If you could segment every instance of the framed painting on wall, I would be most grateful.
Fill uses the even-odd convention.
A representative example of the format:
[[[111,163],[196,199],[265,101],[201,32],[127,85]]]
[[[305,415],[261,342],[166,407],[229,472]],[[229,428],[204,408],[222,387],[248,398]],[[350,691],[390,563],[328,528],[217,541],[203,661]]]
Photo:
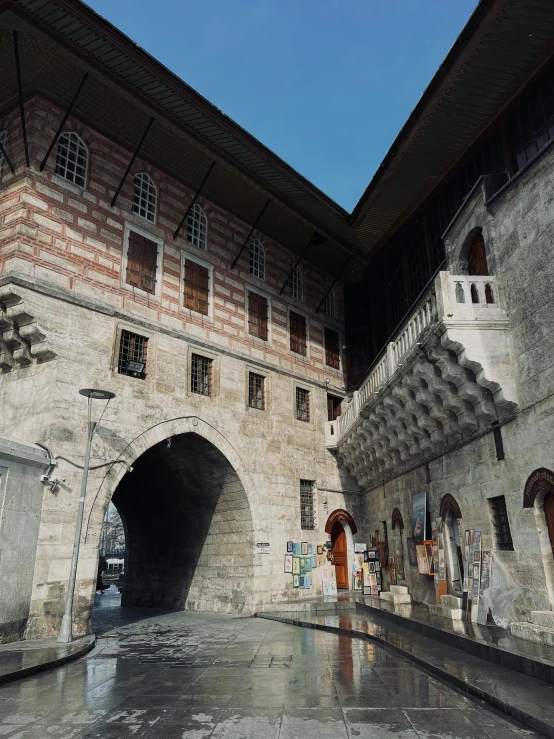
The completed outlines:
[[[299,575],[300,573],[300,558],[298,557],[293,557],[293,569],[292,571],[294,575]]]
[[[293,573],[293,558],[292,554],[286,554],[284,558],[284,573],[291,574]]]
[[[301,555],[307,555],[308,553],[308,543],[306,542],[301,542]]]

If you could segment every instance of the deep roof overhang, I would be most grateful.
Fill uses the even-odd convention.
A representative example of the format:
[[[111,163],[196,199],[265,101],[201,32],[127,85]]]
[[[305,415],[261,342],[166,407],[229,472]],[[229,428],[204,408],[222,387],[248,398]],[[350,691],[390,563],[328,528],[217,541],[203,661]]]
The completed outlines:
[[[528,80],[552,56],[554,49],[554,2],[550,0],[481,0],[447,56],[420,99],[352,213],[351,220],[364,253],[370,255],[432,194],[474,143],[509,106]]]
[[[7,110],[16,103],[17,93],[12,31],[18,30],[24,92],[27,97],[38,91],[64,108],[68,105],[86,70],[89,77],[74,109],[74,115],[134,151],[150,117],[156,119],[141,151],[142,157],[161,167],[194,190],[198,187],[212,161],[218,162],[203,191],[205,196],[249,224],[253,224],[267,199],[272,201],[259,224],[260,231],[295,252],[302,253],[314,230],[326,238],[312,246],[306,255],[307,259],[333,276],[342,271],[342,281],[357,280],[365,267],[365,258],[360,249],[348,213],[268,149],[87,6],[76,0],[5,0],[0,5],[0,110]],[[348,255],[352,257],[347,269],[343,268]]]
[[[327,238],[325,242],[311,248],[307,259],[331,274],[339,274],[348,255],[354,256],[341,276],[345,283],[359,278],[369,257],[434,191],[499,115],[506,110],[523,86],[554,52],[554,0],[481,0],[393,144],[352,214],[348,213],[170,71],[79,0],[0,0],[0,59],[4,73],[0,79],[0,111],[16,103],[15,71],[10,30],[19,30],[25,93],[41,92],[65,107],[69,103],[85,70],[91,73],[74,113],[133,151],[152,115],[156,119],[141,154],[195,190],[213,160],[218,164],[204,191],[207,197],[252,225],[268,197],[273,202],[264,215],[259,230],[300,254],[315,229]]]

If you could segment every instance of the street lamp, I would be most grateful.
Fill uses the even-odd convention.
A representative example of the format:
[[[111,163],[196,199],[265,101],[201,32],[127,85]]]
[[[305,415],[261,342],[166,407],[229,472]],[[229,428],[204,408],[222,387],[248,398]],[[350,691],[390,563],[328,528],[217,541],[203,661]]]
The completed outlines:
[[[84,512],[84,506],[92,443],[97,424],[91,420],[92,401],[96,399],[109,401],[116,396],[113,392],[96,389],[80,389],[79,393],[88,398],[88,411],[87,442],[85,460],[84,464],[75,535],[72,558],[65,609],[57,639],[58,643],[68,643],[73,640],[72,629],[72,613],[81,535]]]

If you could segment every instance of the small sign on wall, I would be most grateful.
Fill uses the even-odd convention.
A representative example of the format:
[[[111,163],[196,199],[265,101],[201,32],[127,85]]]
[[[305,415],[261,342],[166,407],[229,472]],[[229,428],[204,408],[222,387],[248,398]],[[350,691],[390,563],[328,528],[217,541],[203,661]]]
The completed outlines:
[[[270,554],[270,544],[268,543],[256,543],[256,554]]]
[[[366,551],[367,549],[367,544],[365,543],[355,543],[354,546],[354,552],[357,553],[362,553]]]

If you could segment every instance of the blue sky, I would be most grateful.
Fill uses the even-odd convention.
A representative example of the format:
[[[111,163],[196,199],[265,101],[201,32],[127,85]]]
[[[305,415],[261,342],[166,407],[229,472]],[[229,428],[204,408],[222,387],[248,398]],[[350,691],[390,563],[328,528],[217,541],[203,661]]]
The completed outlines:
[[[349,211],[353,208],[395,137],[475,7],[476,0],[197,0],[193,2],[185,0],[89,0],[89,4],[97,11]]]

